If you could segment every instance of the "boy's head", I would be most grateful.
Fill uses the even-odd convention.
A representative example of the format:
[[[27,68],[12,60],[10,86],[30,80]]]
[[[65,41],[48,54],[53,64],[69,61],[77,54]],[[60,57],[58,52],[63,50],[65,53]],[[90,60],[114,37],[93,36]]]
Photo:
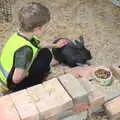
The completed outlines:
[[[18,15],[20,24],[20,27],[21,31],[26,32],[33,32],[33,30],[37,27],[41,27],[45,24],[50,20],[50,13],[48,9],[49,8],[47,8],[39,3],[33,2],[29,3],[28,3],[21,8]]]

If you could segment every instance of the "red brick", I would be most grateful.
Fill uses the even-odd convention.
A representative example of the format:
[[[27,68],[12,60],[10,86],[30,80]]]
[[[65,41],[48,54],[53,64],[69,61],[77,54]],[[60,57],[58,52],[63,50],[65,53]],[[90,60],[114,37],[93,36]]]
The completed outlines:
[[[104,101],[104,95],[98,90],[100,89],[96,89],[96,91],[95,91],[89,95],[89,102],[91,103],[88,103],[92,106],[96,106],[103,105]]]
[[[0,100],[0,120],[20,120],[19,115],[12,100],[10,96],[8,94],[7,96],[1,97]]]
[[[104,96],[99,89],[97,89],[89,95],[89,100],[90,108],[89,109],[91,113],[96,112],[98,112],[93,110],[97,109],[96,110],[98,109],[96,108],[99,108],[103,106],[104,102]]]
[[[114,99],[106,103],[105,106],[106,111],[110,119],[115,120],[116,120],[120,119],[120,96],[118,97],[117,97]]]
[[[75,76],[76,78],[83,77],[90,79],[92,76],[92,75],[96,68],[95,66],[87,66],[85,65],[81,67],[79,66],[71,68],[65,71],[67,73],[69,73]]]
[[[12,99],[15,104],[16,108],[18,111],[20,115],[21,119],[22,120],[39,120],[39,114],[31,98],[27,93],[26,90],[24,90],[11,94]]]
[[[78,113],[81,112],[85,111],[89,109],[89,104],[87,103],[82,103],[78,104],[75,104],[73,108],[74,112]]]

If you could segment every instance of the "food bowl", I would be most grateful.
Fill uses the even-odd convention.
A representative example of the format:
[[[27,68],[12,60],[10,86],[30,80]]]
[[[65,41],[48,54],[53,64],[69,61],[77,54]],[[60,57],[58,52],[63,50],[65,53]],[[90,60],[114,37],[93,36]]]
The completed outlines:
[[[97,70],[94,71],[94,77],[97,83],[98,82],[100,85],[105,86],[110,85],[112,82],[112,72],[107,68],[103,67],[99,67],[95,69]]]

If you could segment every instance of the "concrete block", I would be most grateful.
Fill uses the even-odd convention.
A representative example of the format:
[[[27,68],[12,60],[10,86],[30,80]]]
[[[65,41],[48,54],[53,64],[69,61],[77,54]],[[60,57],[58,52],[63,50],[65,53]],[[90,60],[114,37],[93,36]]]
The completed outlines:
[[[40,85],[35,86],[28,89],[27,89],[29,94],[32,95],[33,98],[35,103],[38,108],[40,113],[44,118],[44,119],[48,119],[52,117],[56,116],[63,113],[63,112],[69,110],[67,109],[72,109],[73,105],[72,100],[65,90],[64,89],[60,83],[56,78],[54,78],[52,79],[47,81]]]
[[[62,120],[87,120],[88,118],[88,112],[86,111],[82,112],[81,112],[68,117],[61,119]]]
[[[45,120],[59,120],[61,119],[54,117],[52,117],[47,119]]]
[[[48,96],[48,92],[45,90],[43,85],[41,84],[40,84],[27,88],[28,95],[29,94],[30,95],[35,103],[39,103],[38,102],[46,100]]]
[[[83,83],[84,86],[87,91],[88,91],[89,95],[89,103],[90,107],[89,105],[89,111],[90,113],[99,112],[103,111],[103,104],[105,100],[104,101],[104,96],[102,92],[101,93],[101,89],[99,89],[91,82],[87,79],[85,78],[79,78],[79,82]]]
[[[39,85],[36,85],[27,89],[28,94],[31,96],[34,102],[35,103],[41,117],[42,118],[44,119],[45,113],[46,111],[47,113],[49,109],[50,109],[48,105],[49,103],[48,93],[44,88],[42,84],[37,84]]]
[[[116,79],[120,80],[120,68],[118,66],[114,65],[115,66],[110,66],[110,70],[111,70],[113,75]]]
[[[36,108],[34,103],[33,102],[31,98],[28,94],[26,90],[21,90],[23,91],[16,92],[11,94],[12,99],[15,104],[16,108],[19,113],[21,120],[39,120],[39,114]]]
[[[104,103],[104,94],[103,96],[102,91],[101,93],[99,89],[97,89],[89,95],[89,106],[90,104],[89,110],[91,113],[96,112],[100,111],[99,110],[99,108],[101,108],[101,110]]]
[[[89,109],[89,113],[90,115],[94,113],[98,113],[98,114],[105,111],[104,110],[103,104],[102,106],[90,107]]]
[[[66,117],[74,115],[76,113],[72,110],[74,109],[70,109],[70,110],[65,111],[57,116],[60,120]]]
[[[75,104],[73,108],[73,111],[76,113],[82,112],[88,110],[89,108],[89,104],[87,103],[78,103],[80,104]]]
[[[79,82],[80,81],[73,76],[74,75],[68,74],[64,74],[66,75],[61,76],[58,78],[61,83],[64,87],[65,89],[72,98],[74,103],[75,104],[84,103],[88,103],[88,93],[85,89],[83,85]]]
[[[119,96],[114,99],[106,103],[105,103],[104,107],[105,105],[105,109],[108,115],[111,120],[119,120],[120,118],[120,96]]]
[[[83,84],[84,87],[90,95],[91,92],[93,92],[98,88],[90,81],[88,81],[90,80],[85,78],[81,77],[83,78],[79,78],[79,82],[82,84]]]
[[[100,89],[96,89],[96,91],[95,91],[89,95],[89,102],[91,106],[103,105],[104,101],[104,95],[98,90]]]
[[[112,88],[102,89],[101,91],[104,96],[105,102],[109,101],[119,96],[120,96],[120,87],[118,86],[119,87],[115,86],[110,87]]]
[[[94,113],[103,111],[104,96],[100,93],[102,92],[99,92],[99,90],[92,82],[85,78],[79,78],[79,82],[81,82],[84,86],[87,91],[88,91],[89,95],[89,106],[88,107],[89,111],[91,114]]]
[[[20,120],[19,115],[19,114],[16,109],[14,104],[11,98],[11,96],[7,95],[0,98],[0,120]]]

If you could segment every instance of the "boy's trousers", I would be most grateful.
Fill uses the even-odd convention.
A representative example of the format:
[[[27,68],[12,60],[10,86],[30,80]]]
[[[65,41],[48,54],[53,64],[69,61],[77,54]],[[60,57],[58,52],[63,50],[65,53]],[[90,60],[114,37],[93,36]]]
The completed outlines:
[[[28,77],[27,77],[18,84],[14,84],[12,81],[12,77],[15,69],[14,66],[13,66],[11,71],[8,77],[7,82],[8,88],[14,92],[14,91],[18,91],[19,90],[24,89],[31,86],[42,83],[44,80],[45,74],[46,76],[48,72],[49,74],[50,68],[50,63],[52,59],[52,55],[49,49],[48,48],[44,48],[40,50],[40,51],[34,60],[29,70],[29,74]]]

